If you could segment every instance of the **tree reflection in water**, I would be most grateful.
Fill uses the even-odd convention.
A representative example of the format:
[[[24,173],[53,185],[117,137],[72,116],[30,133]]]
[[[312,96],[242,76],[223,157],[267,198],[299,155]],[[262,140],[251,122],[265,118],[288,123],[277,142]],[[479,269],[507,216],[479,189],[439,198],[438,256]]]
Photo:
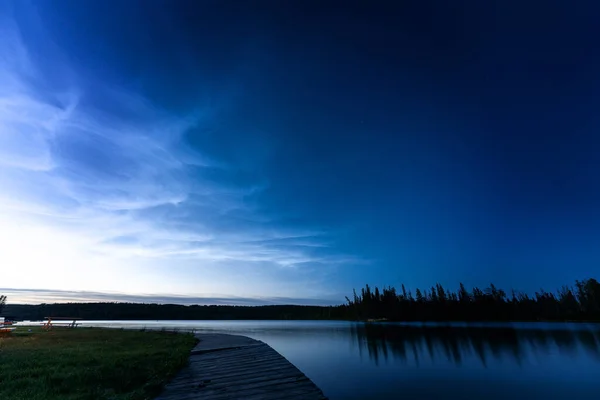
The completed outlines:
[[[527,356],[557,351],[564,354],[575,354],[579,352],[586,352],[600,362],[600,327],[581,326],[545,329],[539,328],[492,327],[470,326],[433,326],[405,325],[378,323],[367,323],[353,327],[352,335],[357,342],[362,355],[366,350],[370,358],[377,364],[382,360],[387,360],[391,357],[418,366],[423,360],[428,359],[433,362],[445,359],[459,365],[468,357],[474,354],[484,367],[491,358],[497,360],[508,358],[520,365]]]

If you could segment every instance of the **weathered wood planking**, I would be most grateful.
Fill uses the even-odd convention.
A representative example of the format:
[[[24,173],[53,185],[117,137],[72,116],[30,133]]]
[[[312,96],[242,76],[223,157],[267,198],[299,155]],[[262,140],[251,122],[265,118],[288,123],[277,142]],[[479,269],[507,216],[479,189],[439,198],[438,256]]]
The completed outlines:
[[[284,400],[325,400],[326,398],[318,387],[290,362],[265,343],[244,336],[220,334],[197,334],[199,342],[191,353],[189,365],[180,372],[165,388],[163,392],[156,400]]]

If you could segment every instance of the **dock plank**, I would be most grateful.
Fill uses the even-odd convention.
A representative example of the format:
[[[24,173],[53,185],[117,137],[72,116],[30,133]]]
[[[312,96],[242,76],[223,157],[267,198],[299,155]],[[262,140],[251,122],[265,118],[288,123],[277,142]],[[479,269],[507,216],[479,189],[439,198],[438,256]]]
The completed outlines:
[[[320,389],[296,367],[275,350],[261,341],[238,335],[214,334],[197,334],[199,342],[191,352],[189,365],[167,384],[163,392],[156,400],[235,400],[239,399],[250,400],[325,400],[326,398]]]
[[[221,368],[230,365],[248,364],[259,363],[266,363],[278,361],[281,356],[274,353],[251,357],[242,356],[239,358],[233,357],[222,360],[212,360],[208,361],[198,359],[201,357],[192,356],[190,360],[190,364],[195,368],[203,368],[208,367]]]
[[[235,378],[240,379],[255,376],[261,376],[266,374],[273,375],[282,372],[283,367],[288,373],[285,362],[276,365],[271,365],[265,368],[261,368],[258,370],[247,369],[243,371],[230,370],[221,372],[201,372],[192,375],[194,379],[199,381],[210,380],[215,381]],[[294,375],[298,372],[293,371]],[[177,381],[175,378],[173,382]]]
[[[212,383],[224,381],[228,381],[248,379],[264,376],[275,377],[284,374],[288,376],[303,376],[297,372],[299,371],[288,369],[286,364],[281,363],[276,367],[271,367],[266,369],[258,368],[252,368],[251,370],[245,369],[237,372],[230,370],[225,373],[207,373],[191,375],[187,374],[184,380],[173,379],[173,383],[193,383],[198,382],[198,384],[208,381]]]

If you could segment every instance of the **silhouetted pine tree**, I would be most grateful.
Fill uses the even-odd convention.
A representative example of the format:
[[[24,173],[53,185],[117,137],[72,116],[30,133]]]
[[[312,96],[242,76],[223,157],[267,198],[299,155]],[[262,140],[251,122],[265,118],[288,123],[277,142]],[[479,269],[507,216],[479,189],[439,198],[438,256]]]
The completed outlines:
[[[451,292],[438,283],[427,290],[415,289],[415,298],[403,284],[399,295],[393,287],[383,288],[381,292],[376,286],[374,293],[368,285],[361,291],[362,296],[356,296],[344,307],[358,319],[386,318],[391,320],[424,321],[430,320],[437,321],[459,320],[470,321],[549,320],[600,320],[600,284],[594,278],[575,283],[575,289],[565,286],[556,294],[540,290],[532,297],[512,290],[510,300],[504,290],[497,288],[493,283],[483,290],[475,286],[470,293],[461,282],[458,292]]]
[[[7,297],[4,295],[0,295],[0,311],[1,313],[6,303],[6,301]]]

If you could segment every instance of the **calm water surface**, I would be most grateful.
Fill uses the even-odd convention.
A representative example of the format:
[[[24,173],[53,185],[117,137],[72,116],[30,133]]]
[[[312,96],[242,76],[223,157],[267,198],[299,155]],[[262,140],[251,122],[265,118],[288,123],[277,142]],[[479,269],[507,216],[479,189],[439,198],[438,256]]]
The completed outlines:
[[[245,335],[266,342],[291,361],[318,385],[331,400],[356,399],[578,399],[600,399],[600,324],[546,324],[542,323],[477,325],[455,324],[451,326],[412,324],[367,324],[344,322],[296,321],[130,321],[97,322],[89,321],[84,324],[98,326],[194,329],[198,332],[219,332]]]

